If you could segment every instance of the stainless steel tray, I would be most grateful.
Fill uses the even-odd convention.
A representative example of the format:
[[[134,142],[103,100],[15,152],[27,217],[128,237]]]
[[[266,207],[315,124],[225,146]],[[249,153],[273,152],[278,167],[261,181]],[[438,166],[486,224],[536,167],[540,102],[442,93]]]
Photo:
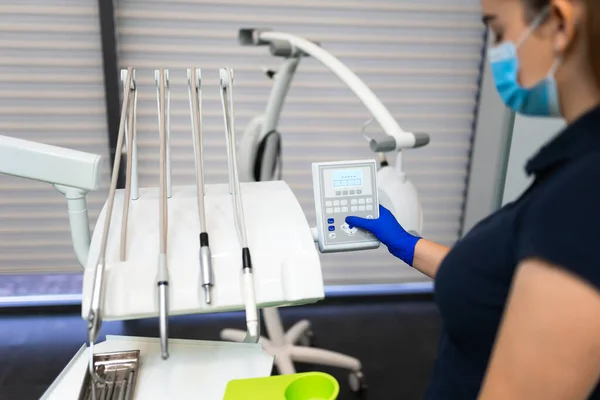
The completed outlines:
[[[94,382],[88,368],[80,391],[79,400],[131,400],[134,394],[136,381],[139,367],[139,350],[131,351],[100,353],[94,355],[93,363],[95,371],[106,383]]]

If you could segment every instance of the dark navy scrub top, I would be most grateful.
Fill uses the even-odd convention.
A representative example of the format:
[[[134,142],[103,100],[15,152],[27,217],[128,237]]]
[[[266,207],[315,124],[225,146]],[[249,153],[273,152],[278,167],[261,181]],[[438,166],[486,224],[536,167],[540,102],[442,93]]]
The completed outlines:
[[[569,270],[600,290],[600,106],[574,122],[542,148],[527,164],[526,172],[535,176],[533,183],[520,198],[483,220],[455,245],[438,269],[435,285],[435,298],[441,314],[443,330],[433,374],[425,399],[429,400],[476,399],[482,383],[516,268],[520,261],[532,257],[540,258]],[[592,398],[600,398],[600,391],[597,387]]]

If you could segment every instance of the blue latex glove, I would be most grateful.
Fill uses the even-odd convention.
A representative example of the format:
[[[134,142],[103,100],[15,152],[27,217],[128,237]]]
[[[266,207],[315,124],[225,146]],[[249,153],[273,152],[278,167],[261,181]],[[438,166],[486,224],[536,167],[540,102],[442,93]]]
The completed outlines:
[[[353,216],[348,216],[345,220],[350,227],[355,227],[369,231],[375,235],[379,241],[386,245],[390,253],[408,264],[412,266],[416,244],[420,238],[409,234],[398,222],[392,213],[383,206],[379,205],[379,219],[366,219]]]

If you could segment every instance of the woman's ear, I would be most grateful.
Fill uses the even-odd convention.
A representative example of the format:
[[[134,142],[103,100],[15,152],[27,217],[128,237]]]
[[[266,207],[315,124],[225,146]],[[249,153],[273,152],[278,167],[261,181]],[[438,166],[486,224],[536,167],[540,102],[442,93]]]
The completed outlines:
[[[552,0],[551,5],[552,8],[551,13],[553,17],[557,22],[556,27],[554,48],[557,55],[564,55],[569,49],[574,41],[576,30],[575,8],[573,0]]]

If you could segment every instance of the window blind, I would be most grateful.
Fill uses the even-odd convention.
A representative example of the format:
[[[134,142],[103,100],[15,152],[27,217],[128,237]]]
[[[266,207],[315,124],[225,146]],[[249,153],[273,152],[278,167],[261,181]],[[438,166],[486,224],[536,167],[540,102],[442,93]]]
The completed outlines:
[[[224,183],[227,179],[226,153],[218,87],[218,68],[228,66],[235,70],[235,101],[238,144],[245,126],[255,116],[263,112],[272,83],[264,74],[263,67],[276,68],[281,60],[270,56],[266,47],[240,47],[236,35],[240,27],[266,27],[316,40],[355,72],[377,94],[405,130],[429,132],[432,142],[424,148],[405,152],[405,170],[418,189],[424,212],[424,236],[450,246],[459,236],[478,89],[484,33],[478,0],[382,0],[370,2],[333,0],[299,2],[272,0],[117,0],[116,5],[120,65],[136,67],[139,91],[138,122],[140,185],[158,185],[158,131],[153,68],[170,68],[171,86],[171,148],[173,185],[194,184],[193,157],[185,68],[195,66],[203,69],[203,97],[207,183]],[[0,5],[0,46],[3,56],[0,61],[0,132],[6,135],[98,153],[108,159],[97,2],[90,0],[13,1]],[[310,223],[315,223],[310,164],[314,162],[374,157],[361,135],[361,126],[371,116],[345,85],[315,60],[304,58],[301,63],[286,101],[279,127],[283,136],[284,178],[296,194]],[[0,272],[64,272],[80,270],[71,247],[64,198],[48,185],[0,176]],[[382,250],[321,256],[326,284],[406,282],[424,280],[422,276]],[[92,225],[106,197],[106,190],[87,196]]]
[[[238,28],[262,27],[291,33],[317,41],[354,71],[380,98],[405,130],[429,132],[432,141],[427,147],[405,152],[405,170],[417,187],[424,210],[424,236],[450,246],[459,236],[479,82],[484,33],[478,0],[384,0],[367,2],[338,0],[308,1],[259,0],[250,2],[239,0],[120,0],[117,4],[117,27],[121,67],[135,66],[139,90],[138,119],[138,148],[140,160],[140,185],[158,185],[158,136],[153,68],[170,68],[171,88],[171,148],[173,184],[194,184],[192,143],[185,69],[194,66],[202,68],[205,139],[206,177],[208,183],[227,182],[226,152],[218,86],[218,67],[232,67],[235,72],[235,107],[238,144],[245,127],[252,118],[263,112],[272,83],[264,74],[262,67],[276,68],[281,60],[271,56],[265,47],[241,47],[237,41]],[[317,161],[347,160],[374,157],[361,134],[361,127],[370,116],[362,104],[344,84],[315,60],[306,57],[301,62],[286,101],[279,126],[283,139],[283,178],[296,194],[311,224],[315,222],[310,163]],[[322,255],[324,276],[327,284],[389,283],[425,280],[424,276],[403,265],[383,248],[375,251]]]
[[[98,5],[96,0],[6,0],[0,6],[0,134],[84,151],[102,155],[105,160],[104,187],[107,187],[108,158],[101,45],[98,18]],[[81,271],[73,250],[70,236],[66,200],[52,185],[0,175],[0,273],[48,273]],[[106,197],[106,190],[88,194],[88,204],[92,227]],[[0,285],[0,296],[20,295],[23,290],[27,294],[32,288],[6,277],[7,286]]]

